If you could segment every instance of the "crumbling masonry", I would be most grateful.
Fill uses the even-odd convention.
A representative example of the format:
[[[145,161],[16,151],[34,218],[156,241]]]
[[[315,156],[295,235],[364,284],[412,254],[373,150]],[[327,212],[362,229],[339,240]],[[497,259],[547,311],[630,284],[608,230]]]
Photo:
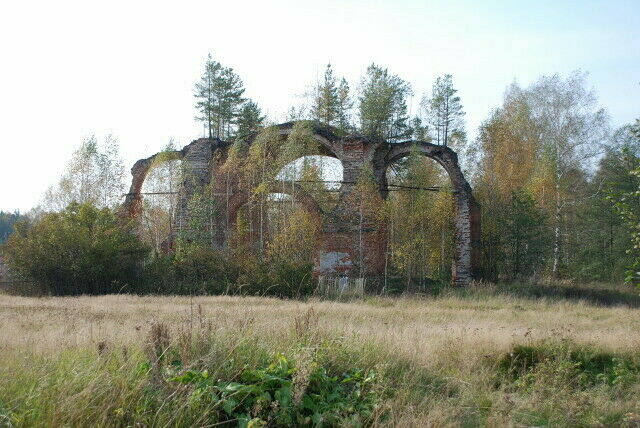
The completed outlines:
[[[322,227],[317,240],[314,261],[314,273],[319,276],[375,277],[384,274],[386,233],[383,225],[372,222],[364,224],[358,222],[358,211],[349,197],[364,167],[371,168],[382,197],[386,197],[388,191],[386,173],[389,165],[416,150],[439,163],[446,171],[451,181],[455,203],[455,248],[452,266],[452,278],[455,285],[464,286],[479,275],[480,213],[470,187],[459,166],[456,153],[449,148],[419,141],[393,143],[356,136],[339,137],[328,127],[313,124],[313,137],[319,142],[320,154],[339,159],[343,167],[343,180],[337,205],[328,212],[324,212],[312,197],[293,184],[274,187],[274,192],[286,193],[288,189],[298,189],[290,193],[295,200],[320,219]],[[179,151],[158,154],[136,162],[132,169],[132,183],[122,208],[125,216],[135,218],[142,214],[142,185],[151,167],[159,161],[181,159],[183,172],[173,222],[175,230],[183,230],[189,223],[189,200],[204,187],[211,186],[214,195],[220,195],[217,212],[215,244],[221,248],[227,246],[235,227],[239,209],[248,202],[249,196],[238,183],[231,183],[223,178],[220,169],[226,160],[231,143],[215,139],[202,138],[194,141]],[[276,126],[281,136],[288,136],[295,124],[290,122]],[[249,145],[256,136],[248,138]]]

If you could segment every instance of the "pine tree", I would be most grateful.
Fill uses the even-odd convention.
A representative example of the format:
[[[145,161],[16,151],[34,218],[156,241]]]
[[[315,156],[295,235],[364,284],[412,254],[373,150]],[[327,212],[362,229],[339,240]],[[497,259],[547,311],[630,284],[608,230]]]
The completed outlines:
[[[235,74],[232,68],[226,68],[216,61],[209,55],[205,64],[205,71],[199,82],[195,86],[196,107],[200,114],[195,119],[206,123],[209,138],[225,138],[233,134],[235,124],[238,117],[240,107],[245,100],[241,97],[244,93],[243,83],[239,76]]]
[[[367,69],[366,74],[361,80],[359,102],[359,112],[360,132],[368,137],[394,140],[411,134],[408,122],[406,97],[411,94],[411,88],[409,84],[396,75],[390,75],[387,69],[372,64]]]
[[[457,90],[453,87],[452,76],[448,74],[442,77],[438,77],[432,88],[432,93],[430,98],[424,97],[422,101],[423,106],[428,113],[429,121],[433,128],[435,140],[438,145],[448,146],[450,142],[452,135],[462,135],[464,132],[464,124],[462,118],[464,114],[460,100],[460,97],[456,96]]]
[[[505,266],[509,271],[511,278],[533,274],[544,260],[543,256],[547,247],[547,241],[545,233],[545,215],[539,208],[534,197],[527,191],[514,191],[511,196],[511,202],[507,208],[504,220],[505,230],[504,238],[505,246]]]
[[[237,122],[237,136],[244,136],[257,131],[262,127],[266,116],[261,115],[261,111],[258,105],[254,102],[248,99],[242,106],[239,112]]]
[[[336,127],[343,132],[347,133],[350,132],[352,127],[351,122],[351,110],[353,106],[353,103],[350,97],[350,88],[345,78],[342,78],[338,87],[337,94],[337,100]]]
[[[315,94],[311,111],[312,118],[326,125],[334,125],[338,116],[338,105],[339,99],[338,92],[338,88],[336,84],[336,79],[333,75],[333,71],[330,64],[328,64],[325,72],[323,81],[316,86],[315,90]]]
[[[218,105],[217,92],[217,87],[219,83],[222,67],[220,63],[212,59],[211,54],[209,54],[205,66],[205,70],[199,82],[195,86],[194,96],[196,99],[196,108],[199,112],[201,116],[196,116],[195,119],[206,123],[209,138],[213,138],[214,134],[214,121],[216,109]]]
[[[416,116],[411,120],[411,126],[413,134],[413,138],[418,141],[429,141],[430,139],[428,132],[428,126],[424,125],[420,117]]]
[[[242,81],[238,75],[234,73],[233,68],[223,68],[221,75],[219,88],[219,108],[217,112],[219,123],[218,138],[226,138],[234,133],[233,126],[236,124],[241,106],[245,101],[242,97],[245,91]]]
[[[630,133],[635,139],[634,144],[636,151],[630,146],[621,148],[625,165],[624,169],[627,174],[626,181],[626,189],[622,191],[609,191],[609,199],[613,204],[621,219],[627,224],[630,237],[630,243],[627,253],[631,258],[626,274],[625,281],[640,287],[640,159],[637,155],[637,147],[640,146],[640,120],[637,120],[634,126],[630,128]]]

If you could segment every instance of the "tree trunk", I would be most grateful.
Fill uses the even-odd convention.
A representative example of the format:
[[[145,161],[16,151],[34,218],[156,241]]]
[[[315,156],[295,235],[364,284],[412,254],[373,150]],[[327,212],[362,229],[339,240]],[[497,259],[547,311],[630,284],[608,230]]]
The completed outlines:
[[[553,267],[552,272],[554,277],[558,277],[560,261],[561,229],[561,214],[562,205],[561,207],[560,187],[559,182],[556,182],[556,194],[555,221],[554,235],[553,258]]]

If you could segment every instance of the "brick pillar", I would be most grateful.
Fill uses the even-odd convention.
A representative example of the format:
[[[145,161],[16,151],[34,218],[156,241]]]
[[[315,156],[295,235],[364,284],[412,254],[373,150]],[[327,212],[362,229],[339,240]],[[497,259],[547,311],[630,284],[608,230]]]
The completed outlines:
[[[364,277],[372,278],[381,276],[384,272],[384,253],[386,233],[384,225],[370,218],[361,218],[360,211],[358,204],[359,196],[354,193],[356,183],[360,177],[365,165],[372,167],[371,160],[374,147],[368,140],[354,138],[342,140],[339,156],[343,167],[343,184],[341,190],[339,202],[333,210],[325,215],[318,243],[314,271],[317,276],[346,276],[355,278]]]
[[[182,163],[182,180],[180,184],[176,209],[174,216],[175,229],[178,233],[189,229],[190,211],[189,204],[195,195],[205,190],[211,179],[211,163],[215,141],[203,138],[194,141],[183,149],[185,152]]]

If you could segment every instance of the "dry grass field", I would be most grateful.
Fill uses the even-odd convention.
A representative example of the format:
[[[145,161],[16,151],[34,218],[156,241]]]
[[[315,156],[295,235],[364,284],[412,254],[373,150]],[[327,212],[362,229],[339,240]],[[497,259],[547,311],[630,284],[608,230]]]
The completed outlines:
[[[243,370],[266,363],[280,352],[295,362],[298,374],[319,365],[338,372],[356,368],[377,373],[374,411],[364,417],[344,424],[383,426],[640,426],[640,309],[635,290],[604,287],[585,290],[586,299],[519,295],[492,288],[446,292],[434,297],[410,298],[371,298],[347,302],[310,300],[305,302],[252,297],[142,297],[126,295],[67,298],[34,298],[0,295],[0,426],[215,426],[215,403],[194,409],[192,389],[188,385],[174,386],[163,373],[205,369],[221,379],[236,379]],[[181,363],[176,369],[154,357],[167,352],[170,348]],[[247,426],[277,425],[274,421],[255,420]],[[151,387],[161,397],[152,402],[147,398]],[[151,362],[148,371],[140,370],[140,365]]]

